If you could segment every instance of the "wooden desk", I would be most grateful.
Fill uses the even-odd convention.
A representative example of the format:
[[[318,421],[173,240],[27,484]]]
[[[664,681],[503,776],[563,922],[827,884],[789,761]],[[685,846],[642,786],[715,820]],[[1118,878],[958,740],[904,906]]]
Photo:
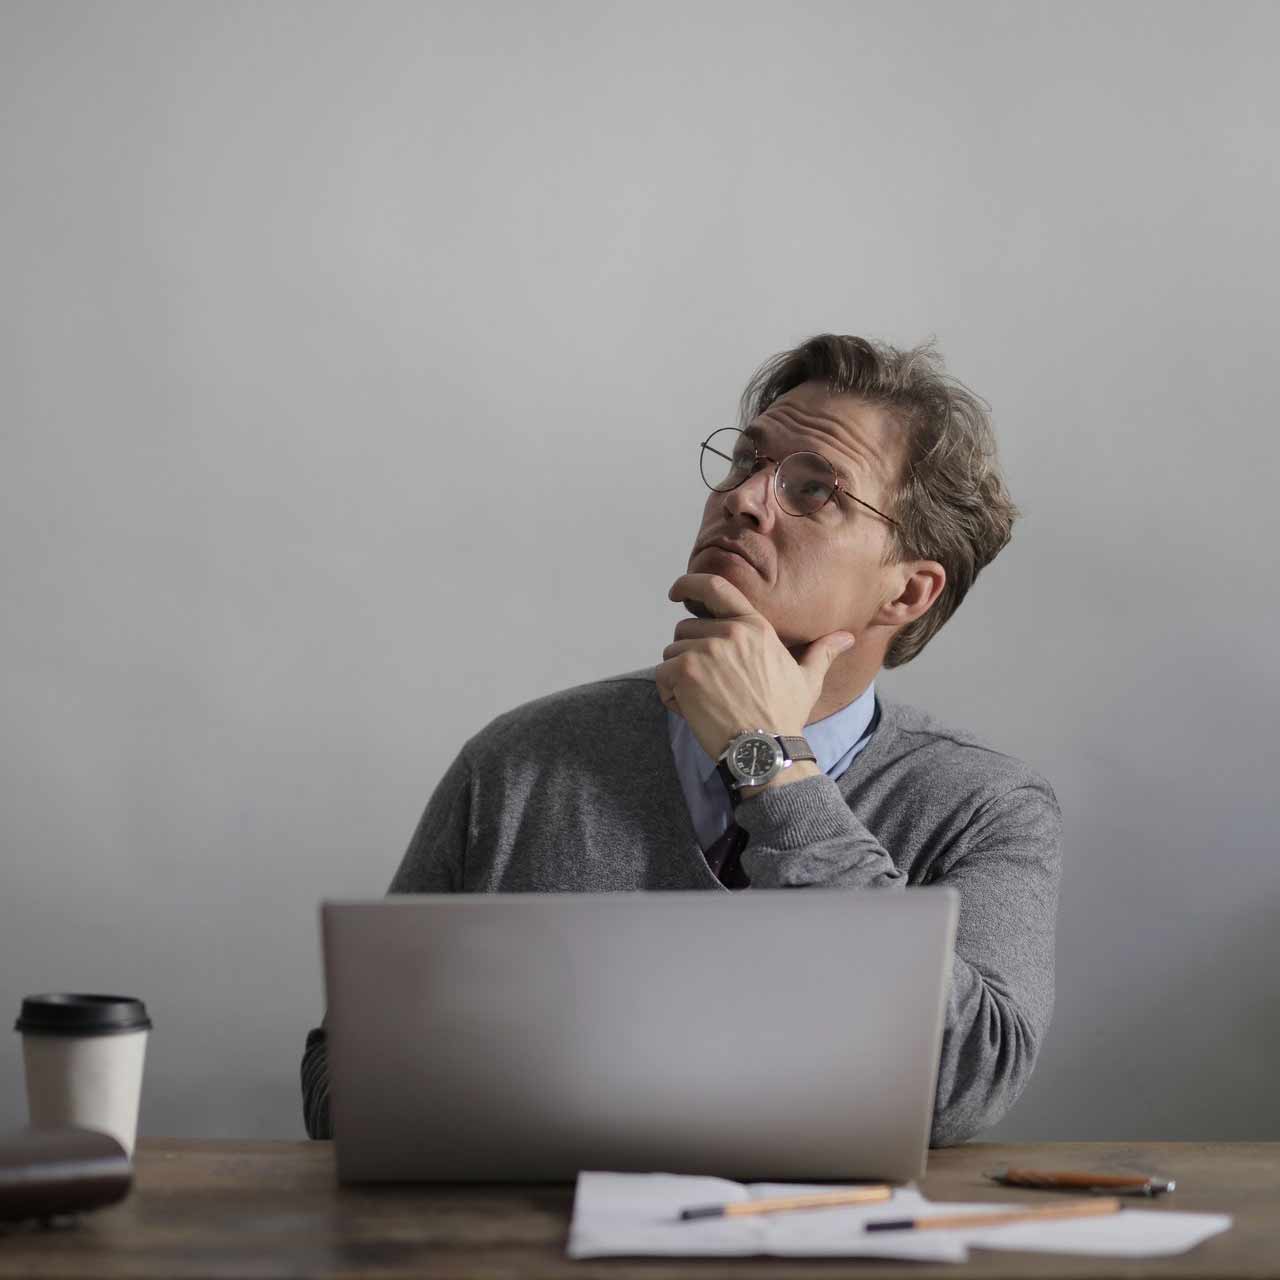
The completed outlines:
[[[720,1277],[744,1274],[786,1278],[996,1276],[1058,1277],[1280,1277],[1280,1143],[1054,1143],[1019,1145],[974,1144],[931,1152],[922,1191],[933,1200],[1050,1202],[1056,1194],[1003,1188],[985,1181],[981,1172],[1009,1165],[1152,1171],[1177,1179],[1177,1190],[1142,1207],[1233,1213],[1236,1225],[1184,1255],[1145,1261],[975,1249],[965,1265],[860,1260],[730,1259],[634,1259],[570,1261],[564,1253],[572,1201],[571,1185],[397,1185],[338,1187],[331,1143],[161,1139],[142,1139],[135,1155],[135,1185],[127,1200],[83,1216],[70,1228],[0,1234],[0,1276],[45,1277],[329,1276],[520,1277]]]

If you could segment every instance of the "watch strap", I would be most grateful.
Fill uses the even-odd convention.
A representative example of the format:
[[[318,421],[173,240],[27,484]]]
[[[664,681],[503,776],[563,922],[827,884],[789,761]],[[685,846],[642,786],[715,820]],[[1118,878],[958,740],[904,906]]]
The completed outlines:
[[[716,766],[716,771],[724,784],[731,799],[735,800],[739,799],[739,784],[730,771],[725,760],[719,760]]]
[[[770,735],[780,744],[787,757],[792,761],[809,761],[817,764],[817,757],[803,736]],[[731,798],[736,801],[740,796],[741,786],[728,767],[727,758],[718,760],[716,768]]]
[[[779,736],[777,738],[792,761],[809,761],[817,763],[816,756],[803,736]]]

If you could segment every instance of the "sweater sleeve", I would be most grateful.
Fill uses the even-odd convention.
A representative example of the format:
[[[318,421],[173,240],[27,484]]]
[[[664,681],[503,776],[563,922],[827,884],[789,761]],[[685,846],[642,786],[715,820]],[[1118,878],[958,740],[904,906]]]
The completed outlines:
[[[930,1146],[958,1145],[1001,1119],[1025,1087],[1052,1015],[1054,1000],[1054,943],[1061,865],[1062,811],[1046,781],[1032,774],[1030,783],[1012,787],[980,806],[955,840],[928,864],[921,883],[955,886],[961,899],[942,1042]],[[906,888],[907,878],[868,828],[851,811],[835,784],[824,775],[762,792],[737,806],[736,819],[752,838],[741,858],[753,887]]]
[[[329,1139],[333,1137],[329,1105],[326,1016],[320,1027],[308,1031],[301,1067],[301,1077],[304,1123],[307,1135],[310,1139]]]
[[[471,772],[465,756],[461,751],[434,791],[388,889],[388,894],[455,892],[462,888],[470,821]],[[320,1026],[308,1031],[300,1070],[304,1123],[309,1139],[333,1139],[329,1099],[326,1014]]]

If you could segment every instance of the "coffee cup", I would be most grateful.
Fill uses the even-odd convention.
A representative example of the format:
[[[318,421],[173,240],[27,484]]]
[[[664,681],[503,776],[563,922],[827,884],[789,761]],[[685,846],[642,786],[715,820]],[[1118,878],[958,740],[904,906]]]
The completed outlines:
[[[152,1025],[142,1001],[124,996],[88,994],[50,994],[25,997],[14,1029],[22,1033],[25,1075],[30,1127],[40,1129],[76,1126],[104,1132],[118,1139],[131,1160],[136,1138],[146,1042]]]

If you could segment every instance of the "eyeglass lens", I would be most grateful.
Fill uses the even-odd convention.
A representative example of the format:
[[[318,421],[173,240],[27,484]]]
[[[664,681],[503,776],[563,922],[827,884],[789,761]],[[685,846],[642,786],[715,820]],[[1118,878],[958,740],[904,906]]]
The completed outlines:
[[[777,494],[784,509],[794,515],[808,515],[819,509],[830,499],[835,488],[836,476],[828,462],[815,452],[797,452],[782,460],[777,479]],[[724,428],[715,432],[702,444],[700,465],[704,482],[714,491],[727,492],[744,482],[753,472],[757,454],[752,441],[736,428]]]

